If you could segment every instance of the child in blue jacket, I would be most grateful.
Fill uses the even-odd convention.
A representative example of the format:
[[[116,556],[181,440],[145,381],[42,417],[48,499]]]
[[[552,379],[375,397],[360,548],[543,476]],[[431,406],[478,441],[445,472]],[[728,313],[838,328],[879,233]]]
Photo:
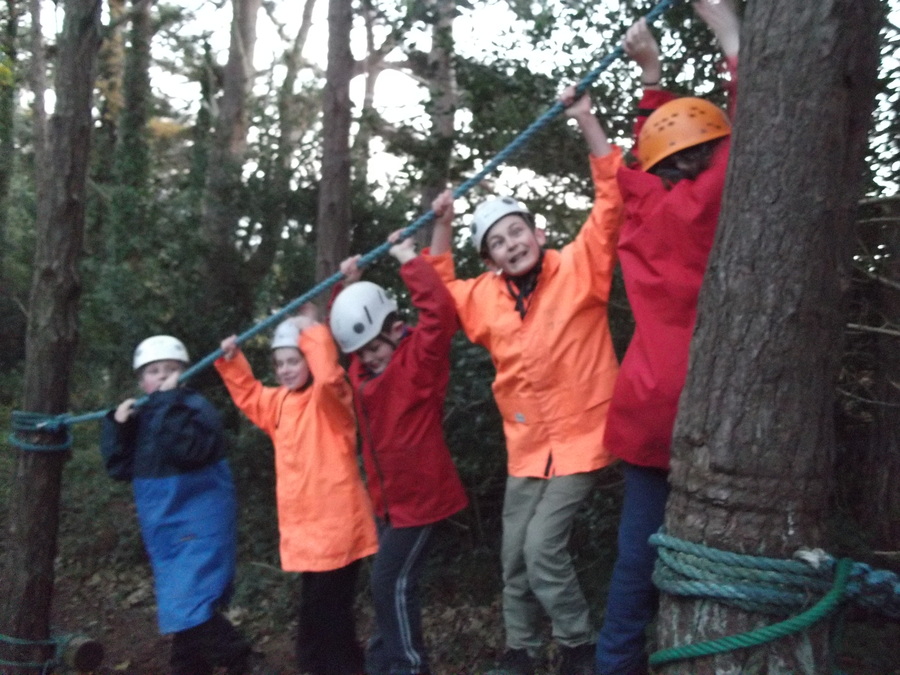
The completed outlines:
[[[189,360],[185,345],[172,336],[156,335],[139,343],[132,362],[146,401],[136,408],[134,397],[125,400],[103,420],[101,449],[106,470],[113,479],[131,482],[143,540],[153,568],[160,632],[173,634],[170,662],[172,675],[211,675],[215,668],[224,667],[228,675],[250,672],[251,646],[220,611],[231,593],[236,564],[236,497],[231,473],[224,455],[225,441],[220,416],[210,403],[199,394],[176,385]]]

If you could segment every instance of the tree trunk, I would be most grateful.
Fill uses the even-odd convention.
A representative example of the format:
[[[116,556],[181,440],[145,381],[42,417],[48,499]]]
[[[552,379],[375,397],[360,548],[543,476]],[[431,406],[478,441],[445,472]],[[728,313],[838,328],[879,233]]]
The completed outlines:
[[[91,113],[95,61],[100,38],[100,2],[96,0],[67,0],[56,75],[56,109],[50,121],[48,171],[38,174],[37,244],[26,341],[23,406],[24,410],[49,414],[63,413],[69,404],[69,379],[77,341],[77,307],[80,285],[76,267],[83,239],[85,190],[92,124]],[[10,497],[7,552],[2,562],[2,596],[0,600],[0,633],[31,640],[48,638],[59,513],[61,470],[68,453],[19,451]],[[46,648],[0,646],[0,653],[9,660],[42,660],[48,656]],[[58,434],[40,433],[28,439],[31,443],[48,444],[59,442]]]
[[[6,20],[0,31],[0,53],[3,57],[0,63],[0,280],[5,279],[6,231],[9,189],[14,166],[14,114],[16,94],[18,90],[15,79],[18,62],[17,49],[17,40],[22,4],[20,0],[7,0]]]
[[[429,141],[434,148],[428,154],[428,164],[424,167],[421,211],[427,211],[435,197],[447,187],[450,179],[449,172],[455,136],[455,115],[458,105],[456,74],[453,65],[455,47],[452,32],[453,20],[457,12],[455,0],[439,0],[436,4],[434,22],[432,29],[432,47],[428,58],[429,74],[430,106],[432,129]],[[417,241],[424,247],[431,238],[431,226],[417,232]]]
[[[799,548],[823,545],[823,523],[832,482],[834,385],[840,354],[843,316],[840,305],[852,248],[851,228],[861,178],[877,63],[876,37],[881,15],[876,0],[765,0],[747,5],[741,56],[738,112],[718,236],[701,293],[689,371],[674,435],[670,498],[665,522],[668,534],[723,550],[787,559]],[[827,625],[757,648],[667,666],[664,673],[739,673],[752,664],[767,674],[826,672]],[[661,646],[672,647],[738,633],[779,620],[706,601],[664,596],[659,630]]]
[[[5,22],[0,29],[0,96],[0,316],[4,317],[0,325],[0,369],[22,359],[21,347],[25,330],[25,320],[16,299],[20,294],[24,295],[24,287],[14,283],[8,263],[10,241],[8,235],[10,184],[16,168],[15,133],[15,101],[20,90],[17,75],[19,64],[17,46],[20,18],[25,5],[21,0],[7,0]]]
[[[322,167],[318,205],[316,265],[316,280],[319,281],[337,272],[340,262],[349,254],[351,208],[350,191],[350,153],[349,138],[351,115],[349,85],[354,66],[350,45],[350,33],[353,17],[351,0],[330,0],[328,15],[328,61],[323,102],[323,144]]]
[[[242,280],[241,261],[234,243],[236,229],[245,211],[242,207],[242,172],[247,144],[247,100],[252,83],[257,17],[262,0],[232,0],[233,12],[229,58],[224,71],[223,90],[219,104],[203,202],[202,225],[209,250],[206,259],[208,286],[208,306],[211,314],[232,330],[245,322],[253,315],[253,292]]]

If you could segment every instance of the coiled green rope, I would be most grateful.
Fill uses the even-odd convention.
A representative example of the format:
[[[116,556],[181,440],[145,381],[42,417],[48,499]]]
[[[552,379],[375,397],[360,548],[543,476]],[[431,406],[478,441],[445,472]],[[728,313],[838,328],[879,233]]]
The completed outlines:
[[[798,552],[796,561],[733,553],[682,540],[663,533],[657,533],[650,537],[650,544],[657,547],[658,557],[653,580],[659,589],[671,595],[713,599],[749,612],[793,616],[781,622],[737,635],[661,650],[651,655],[650,664],[656,666],[675,661],[702,657],[760,645],[803,631],[829,616],[845,601],[865,606],[893,618],[900,618],[900,578],[894,573],[873,569],[867,565],[847,559],[837,560],[820,550]],[[809,606],[815,597],[821,597],[813,606]]]

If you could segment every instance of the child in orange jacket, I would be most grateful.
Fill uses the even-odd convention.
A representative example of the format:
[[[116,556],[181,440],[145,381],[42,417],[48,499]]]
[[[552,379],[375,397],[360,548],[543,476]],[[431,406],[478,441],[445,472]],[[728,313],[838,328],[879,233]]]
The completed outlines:
[[[587,605],[566,546],[577,509],[596,484],[598,470],[613,462],[602,441],[608,407],[618,367],[608,326],[607,311],[622,206],[614,176],[622,161],[620,151],[611,147],[593,113],[588,95],[574,102],[574,88],[569,88],[562,97],[588,143],[595,190],[594,208],[574,241],[561,250],[543,250],[545,236],[526,207],[511,197],[492,198],[477,206],[471,225],[473,242],[490,270],[474,279],[456,279],[451,253],[453,199],[448,190],[432,204],[437,217],[429,258],[453,296],[460,322],[469,339],[488,348],[497,371],[492,390],[502,416],[508,456],[508,475],[503,510],[503,607],[507,649],[496,672],[506,675],[534,675],[534,659],[542,644],[541,609],[549,615],[561,656],[559,675],[585,675],[593,671],[594,633]]]
[[[359,675],[364,671],[363,652],[356,638],[353,606],[360,559],[375,553],[378,547],[372,509],[356,464],[356,429],[350,386],[337,359],[337,351],[327,326],[314,322],[311,311],[280,323],[270,344],[278,387],[266,387],[255,378],[233,335],[222,342],[223,357],[214,362],[238,408],[271,437],[275,449],[276,487],[282,569],[302,573],[302,589],[296,643],[299,670],[317,675]]]

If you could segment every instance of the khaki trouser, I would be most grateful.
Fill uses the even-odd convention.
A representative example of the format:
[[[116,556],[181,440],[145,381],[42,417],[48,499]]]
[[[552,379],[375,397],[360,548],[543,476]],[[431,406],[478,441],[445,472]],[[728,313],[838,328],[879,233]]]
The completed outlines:
[[[573,646],[593,642],[594,634],[586,601],[579,585],[567,546],[574,517],[580,505],[596,484],[598,471],[545,479],[508,477],[504,499],[501,561],[503,569],[503,610],[507,646],[511,649],[527,649],[533,656],[541,645],[540,627],[541,607],[551,619],[553,638],[562,645]]]

